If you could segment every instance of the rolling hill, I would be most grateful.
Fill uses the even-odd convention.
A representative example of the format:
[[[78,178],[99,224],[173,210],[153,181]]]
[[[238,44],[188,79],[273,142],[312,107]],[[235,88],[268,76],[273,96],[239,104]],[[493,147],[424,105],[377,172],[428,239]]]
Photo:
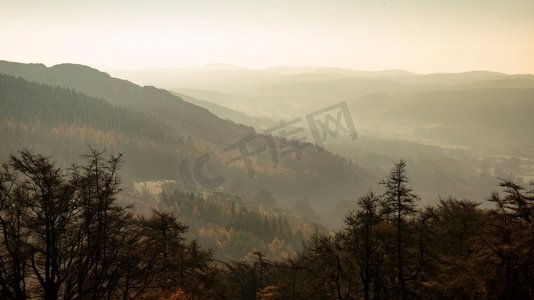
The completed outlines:
[[[239,154],[236,150],[228,151],[228,147],[248,135],[254,139],[251,148],[262,146],[266,137],[255,132],[252,128],[219,118],[207,110],[187,102],[165,90],[149,87],[141,87],[130,82],[112,77],[107,74],[85,66],[67,64],[50,67],[38,64],[24,64],[0,62],[0,72],[24,78],[24,80],[3,76],[4,86],[0,92],[0,99],[7,99],[7,94],[20,94],[28,103],[40,101],[50,106],[45,109],[37,109],[30,122],[18,115],[10,115],[3,118],[2,138],[9,136],[11,141],[3,152],[13,151],[22,146],[38,149],[45,153],[68,152],[72,155],[88,145],[125,153],[125,166],[135,165],[135,171],[125,167],[125,176],[132,179],[155,180],[169,179],[182,183],[183,190],[203,188],[198,185],[189,185],[183,179],[180,172],[180,164],[185,161],[192,163],[202,154],[209,154],[210,158],[204,170],[207,177],[224,176],[225,180],[221,188],[229,192],[244,195],[252,195],[263,189],[271,191],[282,205],[291,206],[295,201],[307,198],[315,209],[326,209],[334,207],[337,202],[352,200],[376,180],[372,175],[357,165],[337,155],[318,149],[314,146],[304,147],[302,159],[292,155],[281,155],[276,165],[269,151],[265,151],[251,158],[255,173],[252,178],[244,161],[228,162]],[[101,112],[115,111],[112,115],[106,117],[109,124],[119,123],[120,134],[126,142],[117,144],[118,129],[109,127],[97,117]],[[56,98],[66,102],[77,97],[81,98],[80,103],[88,101],[94,103],[83,109],[69,106],[52,100]],[[132,133],[135,126],[148,128],[155,127],[162,133],[161,137],[146,130],[142,139]],[[52,139],[58,128],[72,136],[72,141],[61,138]],[[119,121],[128,119],[126,115],[136,116],[144,125]],[[25,102],[11,101],[9,105],[20,111]],[[87,138],[83,131],[95,131],[98,138]],[[9,124],[18,124],[17,130],[26,130],[26,135],[21,135]],[[12,86],[35,86],[30,89],[26,87],[11,91]],[[72,117],[63,117],[55,111],[62,111]],[[140,148],[130,147],[131,143],[141,144]],[[24,94],[27,89],[35,92]],[[47,98],[40,94],[50,94]],[[81,124],[78,120],[86,120]]]

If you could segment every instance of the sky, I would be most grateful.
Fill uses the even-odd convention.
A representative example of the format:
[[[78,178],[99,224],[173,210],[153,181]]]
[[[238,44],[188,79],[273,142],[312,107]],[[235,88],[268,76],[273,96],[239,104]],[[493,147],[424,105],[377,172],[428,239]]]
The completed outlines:
[[[534,73],[534,0],[382,0],[264,0],[212,0],[92,1],[50,0],[46,1],[0,0],[0,60],[35,62],[51,65],[67,62],[84,64],[106,71],[186,67],[220,63],[250,68],[262,68],[278,66],[324,66],[371,70],[401,69],[421,73],[485,70],[509,73]]]

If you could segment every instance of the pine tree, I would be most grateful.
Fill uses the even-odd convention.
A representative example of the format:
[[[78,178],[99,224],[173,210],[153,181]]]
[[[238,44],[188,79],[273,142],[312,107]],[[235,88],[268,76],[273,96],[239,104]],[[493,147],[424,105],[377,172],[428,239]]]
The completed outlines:
[[[406,287],[406,281],[403,272],[404,265],[403,256],[404,230],[406,218],[416,213],[416,204],[418,197],[414,194],[412,189],[408,185],[409,180],[406,175],[406,161],[401,160],[396,162],[390,173],[381,183],[385,188],[382,205],[384,214],[390,216],[394,223],[396,228],[396,262],[397,274],[396,283],[398,290],[397,295],[397,299],[406,299],[407,292]]]

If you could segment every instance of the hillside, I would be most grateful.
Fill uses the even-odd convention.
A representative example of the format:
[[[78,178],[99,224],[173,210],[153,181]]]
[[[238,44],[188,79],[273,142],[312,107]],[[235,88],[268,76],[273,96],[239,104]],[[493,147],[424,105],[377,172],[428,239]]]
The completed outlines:
[[[512,88],[494,88],[462,90],[446,90],[418,93],[405,96],[403,100],[391,101],[385,97],[382,101],[383,105],[379,107],[365,106],[371,109],[357,116],[366,121],[381,122],[392,127],[401,126],[415,128],[415,134],[429,139],[440,140],[444,143],[474,146],[491,145],[500,151],[505,153],[517,147],[530,148],[534,147],[534,140],[529,130],[534,126],[534,122],[531,116],[534,111],[534,89]],[[350,104],[354,111],[361,107],[363,100],[355,100]]]
[[[534,125],[531,115],[534,111],[534,76],[527,74],[509,74],[485,71],[419,74],[399,70],[381,71],[362,71],[349,69],[316,67],[280,67],[264,69],[215,69],[205,68],[122,72],[123,76],[147,83],[155,84],[246,114],[250,125],[261,128],[255,117],[290,120],[331,104],[346,101],[361,136],[357,141],[337,139],[325,144],[326,149],[356,162],[377,177],[383,176],[391,161],[403,158],[408,160],[415,183],[429,201],[435,200],[435,195],[463,197],[483,201],[486,196],[483,192],[496,184],[496,178],[515,178],[527,182],[534,177],[534,137],[530,132]],[[246,120],[244,116],[210,106],[209,109],[216,114],[232,120]],[[337,211],[342,215],[345,207],[341,203]]]
[[[112,142],[114,129],[107,128],[91,115],[110,109],[101,107],[92,112],[88,109],[70,110],[68,105],[61,109],[47,99],[42,100],[51,103],[49,108],[37,112],[34,119],[42,120],[43,125],[37,122],[30,126],[26,135],[22,135],[5,125],[2,135],[11,137],[15,142],[11,143],[10,152],[18,145],[39,149],[44,153],[60,152],[76,153],[70,148],[90,145],[97,148],[107,148],[112,151],[126,153],[125,160],[139,166],[139,171],[125,169],[125,176],[129,178],[141,178],[145,180],[169,179],[178,181],[184,190],[203,189],[197,184],[185,184],[180,173],[180,163],[187,161],[191,164],[205,152],[211,156],[205,168],[206,177],[225,176],[221,188],[230,192],[247,196],[253,195],[263,189],[271,191],[282,206],[291,207],[294,202],[306,198],[314,208],[327,212],[339,201],[349,201],[363,192],[375,177],[357,165],[327,151],[321,151],[312,145],[302,148],[303,154],[301,159],[294,155],[281,155],[276,165],[268,150],[250,158],[255,174],[251,177],[245,163],[239,161],[232,163],[227,162],[240,154],[237,150],[224,150],[249,134],[254,138],[251,149],[264,146],[265,136],[256,134],[252,128],[221,119],[207,110],[186,102],[166,91],[152,87],[141,87],[127,81],[117,79],[89,67],[66,64],[48,68],[42,65],[1,62],[0,72],[50,85],[58,85],[78,92],[58,88],[35,88],[35,94],[19,93],[29,100],[36,101],[41,93],[51,93],[54,99],[54,90],[61,94],[72,93],[62,98],[81,97],[79,92],[86,93],[86,101],[96,102],[95,107],[102,106],[106,101],[116,106],[116,111],[127,110],[127,114],[142,115],[146,122],[158,124],[167,135],[164,140],[156,141],[157,135],[147,134],[148,141],[142,150],[135,150],[127,143],[115,145],[94,139],[89,139],[86,135],[69,133],[74,141],[50,138],[60,122],[64,128],[73,128],[75,118],[59,118],[53,122],[45,120],[51,117],[46,111],[63,109],[67,115],[75,115],[82,120],[95,120],[86,124],[88,128],[101,130],[100,136],[109,135]],[[135,141],[129,130],[123,129],[127,141]],[[125,117],[116,115],[108,118],[118,121]],[[3,98],[10,88],[0,90]],[[13,84],[13,79],[9,77],[5,85]],[[122,127],[138,126],[122,122]],[[13,109],[23,102],[16,102]],[[145,168],[154,172],[142,172]],[[24,83],[24,85],[37,85],[34,83]],[[18,124],[22,120],[13,120]]]
[[[188,102],[208,110],[214,114],[222,118],[241,124],[249,126],[255,128],[261,128],[263,129],[272,127],[278,124],[275,121],[265,118],[256,117],[250,116],[242,112],[237,111],[215,103],[203,100],[198,99],[181,93],[174,92],[174,94]]]
[[[173,168],[169,168],[169,162],[178,163],[175,153],[183,148],[183,142],[178,136],[174,137],[169,134],[167,126],[161,122],[151,119],[136,111],[113,105],[105,101],[72,90],[29,82],[23,79],[0,74],[0,120],[1,136],[0,155],[4,160],[11,153],[21,148],[29,148],[55,155],[61,154],[61,162],[78,159],[79,154],[87,151],[90,146],[105,149],[111,152],[123,152],[130,162],[125,167],[126,178],[162,178],[175,176],[176,172]]]

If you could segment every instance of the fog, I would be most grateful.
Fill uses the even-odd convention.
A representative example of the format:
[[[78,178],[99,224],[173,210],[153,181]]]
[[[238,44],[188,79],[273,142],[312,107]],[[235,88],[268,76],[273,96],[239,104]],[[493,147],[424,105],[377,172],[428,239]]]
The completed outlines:
[[[0,2],[0,299],[184,299],[377,299],[534,299],[534,45],[534,2],[530,0],[406,1],[315,0],[269,1],[222,0],[176,1],[21,1]]]

